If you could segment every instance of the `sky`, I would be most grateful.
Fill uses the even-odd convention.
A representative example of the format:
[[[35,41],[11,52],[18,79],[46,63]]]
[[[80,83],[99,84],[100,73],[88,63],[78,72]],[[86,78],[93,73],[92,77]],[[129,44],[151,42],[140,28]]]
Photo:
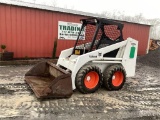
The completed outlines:
[[[146,18],[150,19],[159,18],[160,20],[160,4],[158,1],[160,0],[23,0],[21,1],[32,2],[32,3],[35,2],[36,4],[51,5],[56,5],[56,7],[60,7],[65,8],[77,10],[85,12],[96,13],[101,13],[105,11],[111,12],[112,13],[116,11],[117,13],[118,11],[127,15],[132,16],[142,13],[142,15]]]

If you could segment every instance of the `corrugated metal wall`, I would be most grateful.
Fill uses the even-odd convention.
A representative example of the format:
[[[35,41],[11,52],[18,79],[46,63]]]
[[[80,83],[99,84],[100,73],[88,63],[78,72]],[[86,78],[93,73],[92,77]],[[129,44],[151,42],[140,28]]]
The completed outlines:
[[[124,24],[123,35],[124,39],[128,38],[129,37],[133,38],[139,41],[138,48],[138,55],[142,55],[146,54],[148,45],[149,35],[150,30],[150,26],[144,25],[142,25],[130,23],[124,22],[126,23],[122,23]]]
[[[31,57],[51,57],[52,55],[53,46],[54,42],[54,39],[58,37],[58,21],[75,22],[80,23],[79,19],[85,18],[84,16],[80,16],[76,15],[62,13],[36,9],[27,8],[23,7],[13,6],[2,4],[0,4],[0,45],[4,43],[7,47],[7,51],[11,51],[14,52],[14,57],[17,58],[22,58],[26,56]],[[145,54],[146,52],[148,42],[149,32],[149,26],[135,24],[129,23],[123,23],[125,24],[124,31],[124,38],[131,37],[136,39],[140,41],[139,44],[139,49],[138,53],[141,54]],[[58,40],[57,52],[57,56],[59,56],[61,50],[74,46],[75,40]]]

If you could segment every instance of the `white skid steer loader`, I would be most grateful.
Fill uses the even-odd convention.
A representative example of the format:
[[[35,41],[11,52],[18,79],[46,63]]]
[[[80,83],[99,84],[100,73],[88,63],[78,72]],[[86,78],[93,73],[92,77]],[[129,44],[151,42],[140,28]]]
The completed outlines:
[[[47,98],[51,97],[58,98],[71,97],[73,89],[77,89],[82,93],[92,93],[96,91],[103,84],[107,90],[118,90],[122,88],[126,80],[126,77],[130,77],[134,76],[135,72],[137,53],[138,45],[138,41],[131,38],[127,38],[126,40],[123,40],[122,30],[123,28],[123,24],[112,21],[113,20],[98,18],[91,18],[87,19],[81,19],[82,26],[80,31],[76,42],[74,47],[62,51],[60,55],[56,65],[49,62],[45,62],[39,63],[26,73],[25,78],[26,81],[30,86],[38,98]],[[81,31],[85,31],[85,35],[82,35]],[[85,36],[84,40],[80,39],[83,36]]]

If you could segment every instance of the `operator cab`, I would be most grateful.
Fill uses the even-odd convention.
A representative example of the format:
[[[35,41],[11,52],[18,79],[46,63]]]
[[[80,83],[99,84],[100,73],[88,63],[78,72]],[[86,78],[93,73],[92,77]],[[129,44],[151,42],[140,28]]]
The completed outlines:
[[[87,19],[81,19],[82,24],[81,29],[78,36],[74,47],[73,52],[72,54],[79,55],[81,55],[95,50],[98,49],[114,44],[120,42],[124,40],[122,34],[123,24],[115,22],[113,20],[101,18],[91,18]],[[104,55],[104,57],[115,57],[118,51],[118,49]],[[84,40],[80,39],[82,35],[81,32],[81,31],[85,31]]]

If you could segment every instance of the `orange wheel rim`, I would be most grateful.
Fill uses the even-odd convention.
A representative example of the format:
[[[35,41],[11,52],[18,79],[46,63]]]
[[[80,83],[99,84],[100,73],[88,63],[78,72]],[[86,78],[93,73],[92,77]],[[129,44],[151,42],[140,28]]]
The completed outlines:
[[[85,86],[89,89],[91,89],[95,88],[99,81],[99,76],[97,72],[93,71],[92,71],[88,73],[87,74],[85,77],[84,82]]]
[[[120,86],[122,84],[124,77],[122,72],[121,71],[117,71],[117,73],[116,71],[112,77],[112,84],[115,86]]]

